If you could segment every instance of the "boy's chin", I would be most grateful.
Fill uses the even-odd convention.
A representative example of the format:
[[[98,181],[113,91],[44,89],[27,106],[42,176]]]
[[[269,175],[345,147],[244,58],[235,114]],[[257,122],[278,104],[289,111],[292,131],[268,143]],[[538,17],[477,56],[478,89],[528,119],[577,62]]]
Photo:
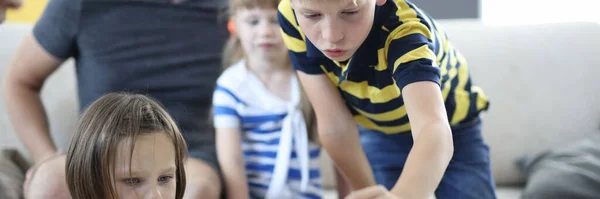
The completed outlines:
[[[352,59],[352,55],[351,53],[347,53],[350,55],[346,55],[335,57],[331,57],[326,55],[324,55],[328,58],[333,61],[340,62],[348,61],[351,57]]]

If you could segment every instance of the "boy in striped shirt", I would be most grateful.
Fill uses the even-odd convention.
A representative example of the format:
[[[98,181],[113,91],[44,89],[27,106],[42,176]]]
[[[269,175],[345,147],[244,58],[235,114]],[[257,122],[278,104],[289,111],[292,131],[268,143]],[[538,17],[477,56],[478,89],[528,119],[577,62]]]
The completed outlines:
[[[489,102],[481,89],[473,84],[465,58],[460,53],[449,41],[445,33],[433,19],[407,0],[283,0],[279,5],[279,19],[285,43],[299,79],[316,113],[320,137],[323,145],[353,190],[361,190],[351,194],[351,198],[370,198],[374,195],[391,198],[425,198],[435,194],[438,199],[453,198],[480,199],[495,198],[495,187],[489,163],[489,150],[481,135],[480,113],[488,108]]]

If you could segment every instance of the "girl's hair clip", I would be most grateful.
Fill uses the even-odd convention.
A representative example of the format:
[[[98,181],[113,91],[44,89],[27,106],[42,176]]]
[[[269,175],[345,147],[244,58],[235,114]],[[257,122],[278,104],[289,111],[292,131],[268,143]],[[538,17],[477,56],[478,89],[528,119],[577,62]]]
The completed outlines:
[[[235,36],[236,35],[235,26],[235,25],[232,19],[229,19],[227,24],[227,28],[231,35],[231,36]]]

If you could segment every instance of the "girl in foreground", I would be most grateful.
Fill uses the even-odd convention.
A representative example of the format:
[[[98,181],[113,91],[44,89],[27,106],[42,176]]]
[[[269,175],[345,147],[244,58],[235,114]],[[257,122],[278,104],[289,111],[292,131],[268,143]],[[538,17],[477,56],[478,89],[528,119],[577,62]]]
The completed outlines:
[[[66,168],[68,187],[73,198],[118,198],[122,199],[135,198],[147,198],[182,199],[186,184],[184,163],[187,153],[186,144],[177,126],[170,116],[158,102],[144,95],[134,94],[112,93],[101,97],[87,108],[78,122],[68,149]]]

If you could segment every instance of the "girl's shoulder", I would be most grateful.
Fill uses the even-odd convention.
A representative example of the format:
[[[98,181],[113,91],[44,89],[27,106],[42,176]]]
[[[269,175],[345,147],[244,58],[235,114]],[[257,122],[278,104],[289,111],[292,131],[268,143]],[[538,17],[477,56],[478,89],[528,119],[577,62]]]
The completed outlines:
[[[245,83],[248,75],[248,72],[245,66],[244,61],[241,61],[229,67],[223,71],[217,80],[217,86],[224,87],[231,89],[234,89],[239,87]]]

